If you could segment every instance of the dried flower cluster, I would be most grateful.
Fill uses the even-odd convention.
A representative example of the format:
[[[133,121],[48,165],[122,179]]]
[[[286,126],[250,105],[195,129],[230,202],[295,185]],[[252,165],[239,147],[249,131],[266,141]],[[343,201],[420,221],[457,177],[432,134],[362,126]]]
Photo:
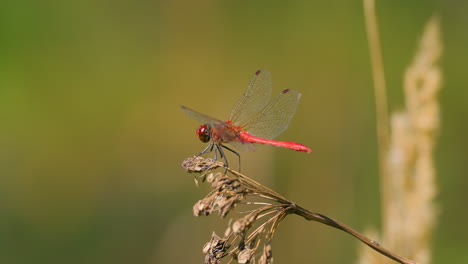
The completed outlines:
[[[195,216],[210,215],[217,210],[219,215],[222,219],[240,203],[257,206],[256,208],[244,213],[245,215],[235,220],[231,220],[229,225],[222,238],[213,232],[211,239],[203,246],[203,251],[206,255],[205,262],[211,264],[220,263],[222,258],[228,257],[230,262],[236,259],[238,263],[255,263],[255,257],[258,250],[262,248],[258,263],[273,263],[271,244],[271,240],[275,232],[276,228],[284,217],[288,214],[289,203],[285,203],[283,198],[267,188],[260,185],[252,180],[235,174],[229,176],[220,172],[210,172],[214,169],[223,165],[207,158],[206,160],[200,157],[197,157],[184,160],[183,167],[190,172],[200,172],[205,169],[204,173],[199,176],[204,181],[211,183],[213,190],[203,199],[197,202],[192,209]],[[245,202],[248,196],[260,197],[268,202]]]
[[[194,205],[193,210],[195,216],[206,215],[206,216],[212,214],[213,211],[219,211],[219,216],[224,217],[228,214],[229,211],[233,209],[236,204],[242,201],[249,191],[245,187],[241,186],[240,182],[236,179],[222,174],[218,172],[217,174],[210,173],[207,177],[208,182],[212,183],[213,191],[209,194],[203,199],[199,201]]]
[[[391,142],[388,163],[389,174],[392,178],[391,185],[392,191],[389,195],[392,202],[388,205],[387,224],[383,237],[392,248],[400,250],[405,254],[423,263],[430,263],[430,240],[435,221],[436,211],[433,201],[437,192],[435,181],[435,172],[433,159],[434,147],[439,126],[439,104],[437,98],[441,85],[441,70],[436,64],[441,53],[441,48],[439,32],[439,21],[433,17],[427,24],[425,31],[421,40],[420,47],[412,63],[408,68],[405,75],[404,84],[406,103],[406,111],[395,113],[392,117],[391,130]]]
[[[308,220],[313,220],[349,233],[380,253],[401,263],[414,264],[415,262],[399,256],[387,250],[374,241],[366,237],[349,227],[324,215],[309,211],[288,200],[274,191],[239,173],[228,168],[224,168],[224,164],[212,159],[205,159],[201,157],[187,158],[182,165],[188,172],[202,173],[195,177],[197,185],[200,178],[204,182],[211,183],[212,190],[201,200],[194,205],[193,212],[195,216],[210,215],[217,211],[220,217],[224,218],[238,206],[250,207],[248,211],[243,211],[237,219],[231,219],[222,237],[213,232],[210,240],[202,247],[205,254],[205,264],[216,264],[221,263],[222,259],[228,259],[228,263],[235,261],[239,263],[255,263],[264,264],[273,263],[272,246],[272,240],[279,225],[288,214],[296,214]],[[215,172],[217,168],[222,168],[223,172]]]

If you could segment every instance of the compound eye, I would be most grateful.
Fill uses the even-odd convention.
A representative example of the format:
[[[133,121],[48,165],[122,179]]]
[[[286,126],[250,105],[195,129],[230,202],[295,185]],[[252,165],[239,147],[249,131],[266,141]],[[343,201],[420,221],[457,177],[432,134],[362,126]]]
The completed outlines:
[[[196,132],[200,140],[205,143],[209,141],[210,141],[211,137],[210,136],[210,129],[207,125],[203,125],[199,127]]]

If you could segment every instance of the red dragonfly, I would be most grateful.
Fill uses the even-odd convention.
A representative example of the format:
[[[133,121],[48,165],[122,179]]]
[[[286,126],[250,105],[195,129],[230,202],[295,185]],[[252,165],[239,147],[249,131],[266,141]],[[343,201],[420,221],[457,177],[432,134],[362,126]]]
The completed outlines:
[[[232,111],[229,119],[224,121],[205,115],[183,106],[180,107],[185,113],[203,124],[198,128],[196,132],[200,140],[205,143],[211,141],[210,143],[198,156],[214,150],[214,158],[217,159],[217,151],[225,161],[226,168],[228,163],[223,150],[223,147],[238,156],[240,170],[240,155],[235,151],[223,144],[228,143],[238,149],[245,150],[255,150],[254,143],[265,144],[292,149],[298,151],[310,153],[311,149],[300,143],[272,140],[286,130],[297,108],[301,94],[295,90],[289,89],[284,90],[270,102],[271,92],[271,73],[265,70],[258,70],[253,76],[246,90]]]

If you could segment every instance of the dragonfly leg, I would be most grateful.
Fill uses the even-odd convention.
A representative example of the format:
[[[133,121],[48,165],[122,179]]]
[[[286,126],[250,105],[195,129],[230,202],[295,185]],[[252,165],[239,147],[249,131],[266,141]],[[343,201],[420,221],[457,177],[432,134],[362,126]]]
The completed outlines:
[[[218,159],[218,154],[219,146],[215,144],[213,145],[214,149],[213,151],[214,153],[214,160],[217,161]],[[223,157],[222,153],[220,153],[221,158]]]
[[[238,161],[239,169],[239,173],[241,170],[241,163],[240,154],[232,149],[224,145],[222,145],[220,146],[230,151],[236,155],[238,156]],[[226,162],[227,164],[227,161],[225,157]]]
[[[212,142],[200,153],[195,156],[200,156],[206,153],[214,152],[214,160],[218,160],[218,150],[220,156],[219,158],[224,160],[224,166],[226,169],[226,173],[229,166],[229,164],[226,156],[223,149],[221,148],[224,148],[228,150],[238,156],[239,172],[240,170],[240,156],[237,152],[230,148],[221,144],[217,144]]]
[[[214,143],[210,143],[202,152],[195,156],[198,156],[196,157],[203,155],[203,154],[212,152],[214,147]]]
[[[209,153],[214,152],[214,157],[212,158],[216,161],[218,159],[217,154],[218,156],[217,152],[218,148],[216,144],[212,142],[204,149],[204,150],[194,157],[198,157],[206,153]]]
[[[227,172],[227,169],[229,166],[227,158],[222,148],[223,147],[224,147],[223,145],[219,144],[220,145],[216,145],[216,146],[220,153],[221,158],[224,159],[225,163],[224,161],[224,167],[226,168],[226,172],[225,173]]]

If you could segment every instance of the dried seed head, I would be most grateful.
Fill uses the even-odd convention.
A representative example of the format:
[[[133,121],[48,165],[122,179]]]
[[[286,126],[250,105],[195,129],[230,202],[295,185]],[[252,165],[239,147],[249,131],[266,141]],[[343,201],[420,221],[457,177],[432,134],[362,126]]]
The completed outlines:
[[[225,217],[234,207],[238,203],[243,200],[248,191],[246,188],[241,185],[240,181],[234,178],[229,177],[220,173],[217,173],[212,176],[214,179],[212,185],[215,190],[202,200],[199,201],[194,205],[193,210],[195,216],[206,215],[210,215],[213,211],[218,210],[221,217]]]
[[[206,254],[207,253],[208,253],[211,247],[211,241],[208,241],[208,243],[207,241],[203,247],[202,252]]]
[[[250,214],[246,216],[240,219],[239,219],[233,223],[232,228],[233,232],[238,234],[242,233],[248,229],[249,229],[253,222],[256,220],[257,214]]]
[[[227,244],[227,239],[221,238],[213,232],[210,241],[205,244],[203,248],[203,252],[206,253],[205,259],[205,263],[210,264],[215,264],[220,263],[222,257],[224,257],[226,253],[230,246],[230,245]]]
[[[224,175],[218,175],[220,176],[216,177],[212,184],[213,189],[217,189],[219,192],[226,191],[230,191],[236,193],[245,193],[247,190],[241,183],[238,179]]]
[[[209,158],[208,159],[204,159],[203,157],[198,156],[193,158],[188,158],[183,161],[182,166],[185,169],[189,172],[200,172],[215,168],[219,166],[217,162],[213,159]]]
[[[212,202],[205,199],[198,201],[193,207],[193,212],[195,216],[206,215],[204,216],[210,215],[213,211],[214,209],[212,205]]]
[[[240,251],[237,256],[238,260],[238,263],[241,264],[250,263],[253,258],[255,253],[255,249],[249,249],[247,248]]]
[[[202,200],[199,200],[193,207],[193,212],[195,216],[206,215],[204,216],[210,215],[217,210],[219,211],[219,215],[223,218],[234,208],[236,204],[243,200],[245,194],[237,194],[230,192],[218,192],[212,195],[206,197]]]
[[[224,218],[234,207],[235,205],[241,201],[242,201],[244,196],[241,194],[242,195],[237,195],[229,197],[223,197],[218,204],[219,212],[220,217]]]
[[[209,183],[213,182],[213,181],[215,177],[213,173],[210,173],[206,178],[207,182]]]
[[[271,243],[269,242],[268,242],[264,245],[263,250],[263,252],[260,258],[258,263],[261,264],[271,264],[273,263],[273,259]]]
[[[229,225],[228,228],[225,230],[224,235],[225,237],[229,237],[227,236],[231,235],[232,231],[232,229]]]

